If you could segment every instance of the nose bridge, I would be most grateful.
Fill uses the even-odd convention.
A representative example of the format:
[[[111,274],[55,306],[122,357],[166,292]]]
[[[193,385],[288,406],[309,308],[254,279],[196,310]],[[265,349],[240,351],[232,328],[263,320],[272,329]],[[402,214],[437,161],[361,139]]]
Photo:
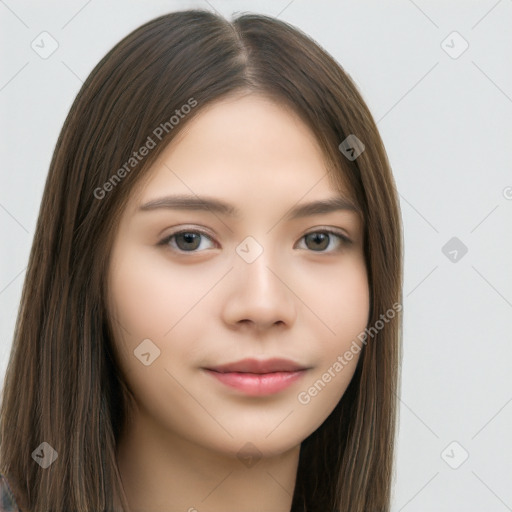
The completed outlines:
[[[246,283],[248,287],[255,288],[254,292],[263,293],[267,293],[271,291],[276,292],[277,290],[270,289],[278,287],[275,274],[276,270],[271,271],[279,266],[276,256],[276,252],[270,247],[270,237],[265,237],[265,239],[260,235],[258,240],[253,236],[249,235],[235,248],[238,256],[235,266],[236,272],[240,280]]]
[[[231,296],[227,310],[231,321],[250,320],[254,322],[269,325],[280,321],[288,323],[293,320],[295,312],[293,294],[286,285],[286,278],[283,274],[282,261],[278,256],[278,251],[274,251],[268,244],[271,237],[266,237],[261,242],[252,236],[247,236],[236,248],[237,254],[234,265],[234,292]]]

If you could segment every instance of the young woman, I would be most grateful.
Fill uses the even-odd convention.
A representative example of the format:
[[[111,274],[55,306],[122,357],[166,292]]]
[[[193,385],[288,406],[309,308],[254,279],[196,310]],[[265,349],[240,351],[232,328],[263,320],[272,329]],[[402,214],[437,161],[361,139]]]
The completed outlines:
[[[58,139],[43,196],[4,385],[0,421],[0,468],[5,510],[40,511],[166,511],[385,512],[390,507],[401,335],[402,238],[397,192],[381,138],[372,116],[352,80],[324,50],[296,28],[268,16],[243,15],[230,22],[207,11],[191,10],[161,16],[136,29],[113,48],[92,71],[75,100]]]

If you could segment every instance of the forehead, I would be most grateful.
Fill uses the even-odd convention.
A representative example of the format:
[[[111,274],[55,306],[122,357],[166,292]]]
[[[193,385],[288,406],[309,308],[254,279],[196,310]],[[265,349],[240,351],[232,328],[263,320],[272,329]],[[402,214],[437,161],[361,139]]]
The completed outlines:
[[[164,149],[148,172],[138,196],[137,207],[168,192],[186,195],[225,197],[242,208],[249,198],[263,207],[269,200],[274,202],[293,201],[307,202],[319,197],[324,199],[342,195],[347,201],[351,198],[347,188],[339,190],[333,184],[325,156],[313,132],[292,110],[267,97],[254,94],[247,94],[230,97],[216,102],[203,108]]]
[[[269,98],[254,94],[245,94],[226,98],[208,105],[186,125],[184,130],[168,146],[164,152],[171,155],[176,162],[184,154],[188,160],[196,158],[202,160],[206,158],[213,164],[219,161],[239,164],[240,170],[254,171],[273,166],[285,159],[291,163],[303,161],[317,166],[324,164],[324,156],[312,131],[290,108]]]

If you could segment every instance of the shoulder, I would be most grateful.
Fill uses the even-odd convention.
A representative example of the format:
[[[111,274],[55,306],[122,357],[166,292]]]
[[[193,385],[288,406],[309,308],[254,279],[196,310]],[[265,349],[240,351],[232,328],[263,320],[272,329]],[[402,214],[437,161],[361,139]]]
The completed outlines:
[[[21,512],[15,501],[14,495],[11,489],[7,480],[6,476],[0,473],[0,512]]]

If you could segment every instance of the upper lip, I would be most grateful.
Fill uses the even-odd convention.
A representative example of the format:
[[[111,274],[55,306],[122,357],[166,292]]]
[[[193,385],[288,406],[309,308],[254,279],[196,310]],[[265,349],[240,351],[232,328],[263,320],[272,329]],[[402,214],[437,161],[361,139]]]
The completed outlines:
[[[236,372],[247,373],[255,373],[260,374],[287,371],[289,372],[294,371],[305,370],[306,368],[290,360],[279,358],[274,358],[272,359],[261,360],[255,359],[245,359],[235,362],[208,368],[207,369],[222,373]]]

